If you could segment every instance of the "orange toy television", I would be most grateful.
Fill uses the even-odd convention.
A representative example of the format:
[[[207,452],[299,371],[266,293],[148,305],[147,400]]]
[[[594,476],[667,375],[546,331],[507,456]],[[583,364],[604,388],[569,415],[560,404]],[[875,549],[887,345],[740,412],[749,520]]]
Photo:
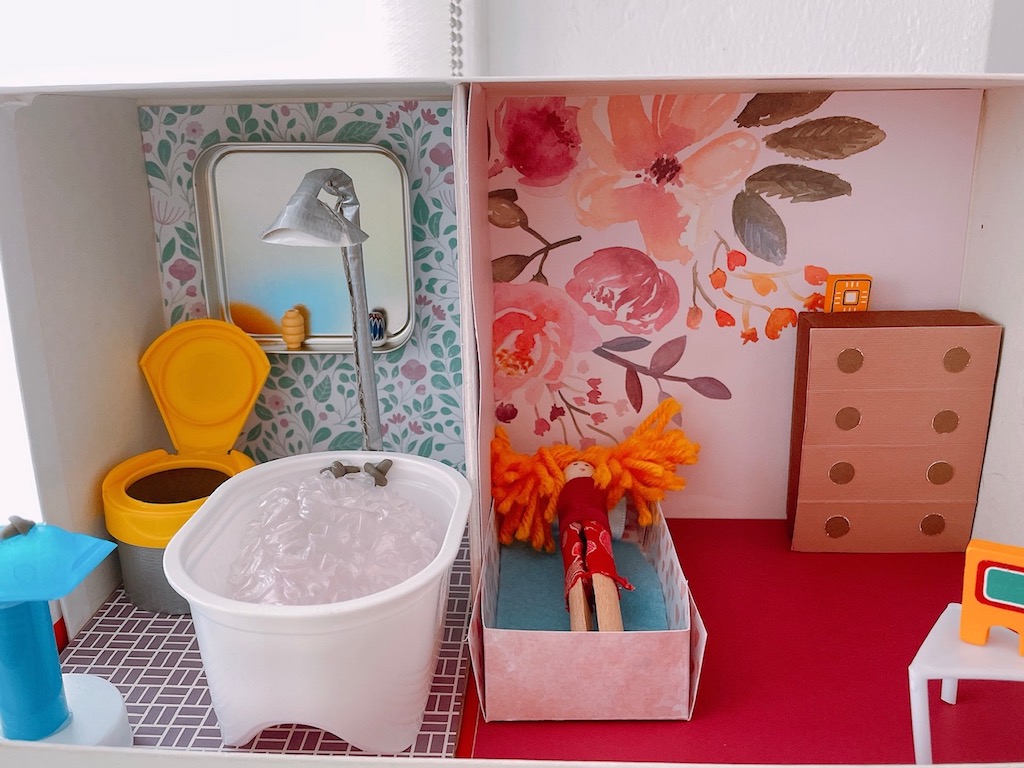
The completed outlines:
[[[1024,548],[974,539],[968,545],[966,552],[960,630],[961,640],[978,645],[986,645],[991,626],[1002,626],[1017,632],[1021,639],[1020,652],[1024,656]]]

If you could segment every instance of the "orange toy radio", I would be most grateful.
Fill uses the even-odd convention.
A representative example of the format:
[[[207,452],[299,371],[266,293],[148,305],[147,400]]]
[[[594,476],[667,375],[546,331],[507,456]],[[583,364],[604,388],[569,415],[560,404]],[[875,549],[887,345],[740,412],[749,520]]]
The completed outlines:
[[[968,545],[966,552],[960,627],[960,638],[966,642],[982,646],[988,642],[989,631],[992,626],[1003,626],[1016,632],[1020,638],[1020,653],[1024,657],[1024,548],[974,539]]]

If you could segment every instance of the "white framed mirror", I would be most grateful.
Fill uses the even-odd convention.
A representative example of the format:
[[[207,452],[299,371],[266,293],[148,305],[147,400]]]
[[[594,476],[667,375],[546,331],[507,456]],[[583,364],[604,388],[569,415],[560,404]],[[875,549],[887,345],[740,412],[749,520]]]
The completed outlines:
[[[251,143],[236,142],[212,145],[201,153],[195,164],[195,189],[200,248],[209,316],[233,322],[252,336],[267,352],[351,352],[353,348],[351,307],[340,249],[325,247],[298,247],[261,242],[259,235],[270,225],[308,171],[326,167],[342,169],[352,178],[359,203],[360,227],[370,236],[362,246],[368,308],[381,311],[386,322],[383,340],[374,344],[375,352],[399,348],[411,336],[413,324],[413,289],[408,180],[400,160],[383,146],[355,144]],[[306,340],[300,349],[289,349],[281,337],[281,320],[287,310],[297,307],[305,318]]]

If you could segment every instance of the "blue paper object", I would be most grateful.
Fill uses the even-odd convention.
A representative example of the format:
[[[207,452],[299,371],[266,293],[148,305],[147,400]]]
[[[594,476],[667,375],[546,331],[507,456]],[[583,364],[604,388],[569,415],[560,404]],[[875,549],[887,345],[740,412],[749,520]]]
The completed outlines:
[[[0,603],[40,600],[46,601],[59,599],[74,589],[116,546],[113,542],[67,531],[51,525],[39,524],[24,533],[0,540]]]
[[[0,604],[0,729],[6,739],[35,740],[46,738],[66,725],[70,718],[48,604],[43,601]]]
[[[112,542],[46,525],[36,525],[11,517],[12,524],[0,532],[0,730],[6,739],[41,740],[60,730],[70,721],[71,715],[67,704],[48,602],[64,596],[77,586],[116,546]]]

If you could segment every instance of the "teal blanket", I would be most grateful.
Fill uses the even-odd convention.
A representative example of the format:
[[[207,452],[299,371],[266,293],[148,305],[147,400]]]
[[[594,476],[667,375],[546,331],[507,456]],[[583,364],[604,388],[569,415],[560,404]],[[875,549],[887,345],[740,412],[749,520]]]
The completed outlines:
[[[563,592],[563,569],[560,554],[538,552],[524,543],[501,547],[496,624],[498,628],[530,630],[570,630]],[[637,544],[616,540],[613,547],[617,571],[635,587],[634,591],[620,590],[624,629],[633,631],[668,630],[666,608],[659,580],[653,566],[646,560]]]

